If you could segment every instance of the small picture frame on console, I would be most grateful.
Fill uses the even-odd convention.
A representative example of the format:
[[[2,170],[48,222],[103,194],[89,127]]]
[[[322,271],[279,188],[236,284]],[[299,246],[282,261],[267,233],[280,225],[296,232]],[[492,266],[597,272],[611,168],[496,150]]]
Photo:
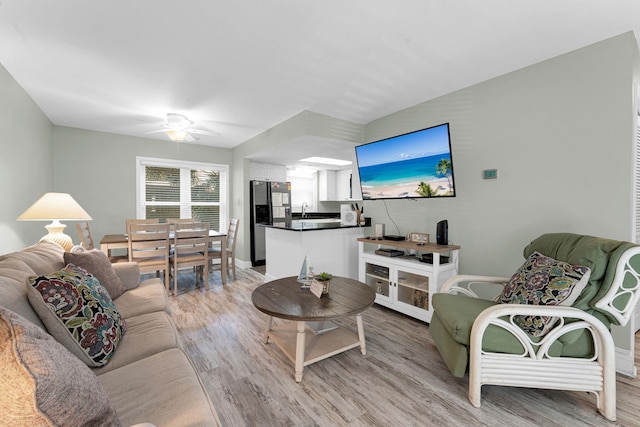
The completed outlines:
[[[411,232],[410,235],[410,240],[412,243],[423,244],[428,244],[429,242],[429,234],[427,233]]]

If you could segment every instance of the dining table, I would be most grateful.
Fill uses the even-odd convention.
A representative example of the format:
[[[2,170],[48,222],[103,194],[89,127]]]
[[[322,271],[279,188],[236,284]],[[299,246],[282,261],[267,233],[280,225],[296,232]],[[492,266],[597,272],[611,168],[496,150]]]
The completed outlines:
[[[100,248],[103,253],[110,257],[112,256],[111,251],[115,249],[128,249],[128,236],[125,232],[121,234],[105,234],[100,241]],[[209,230],[209,236],[210,242],[220,242],[221,248],[221,275],[222,283],[226,285],[227,275],[227,267],[228,261],[226,251],[227,248],[226,233],[213,230]],[[172,231],[170,234],[170,239],[172,242],[173,236]]]

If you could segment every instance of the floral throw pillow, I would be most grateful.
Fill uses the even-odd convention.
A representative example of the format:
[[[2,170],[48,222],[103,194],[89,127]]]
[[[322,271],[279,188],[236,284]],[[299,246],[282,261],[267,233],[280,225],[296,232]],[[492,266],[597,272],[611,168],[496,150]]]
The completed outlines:
[[[28,296],[31,304],[48,330],[59,342],[90,367],[97,367],[105,365],[114,353],[119,341],[126,330],[126,322],[119,313],[107,291],[94,276],[85,270],[72,264],[69,264],[61,270],[44,276],[33,276],[28,279]]]
[[[585,266],[574,265],[548,257],[538,252],[534,252],[516,272],[505,286],[499,302],[512,304],[549,305],[558,305],[569,306],[573,304],[587,284],[590,276],[590,269]],[[514,316],[514,322],[531,335],[539,337],[544,336],[551,329],[558,319],[550,316]]]

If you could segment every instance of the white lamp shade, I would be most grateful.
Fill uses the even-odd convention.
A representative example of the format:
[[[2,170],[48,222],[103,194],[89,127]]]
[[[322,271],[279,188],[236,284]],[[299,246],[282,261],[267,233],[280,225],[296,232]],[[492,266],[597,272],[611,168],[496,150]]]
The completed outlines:
[[[21,215],[18,218],[19,221],[51,221],[53,222],[45,227],[50,232],[40,240],[52,241],[63,247],[68,252],[73,246],[72,238],[64,233],[65,225],[60,223],[60,220],[92,220],[91,216],[67,193],[46,193],[31,206]]]
[[[76,202],[70,194],[66,193],[46,193],[24,212],[18,218],[19,221],[32,220],[30,221],[57,220],[92,220],[91,216]]]

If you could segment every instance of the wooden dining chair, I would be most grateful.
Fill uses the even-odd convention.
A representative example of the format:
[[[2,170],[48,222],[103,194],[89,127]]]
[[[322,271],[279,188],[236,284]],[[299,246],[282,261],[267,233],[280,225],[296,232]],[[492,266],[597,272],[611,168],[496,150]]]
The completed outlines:
[[[169,234],[170,228],[169,224],[151,223],[144,223],[130,222],[128,226],[128,251],[129,261],[133,261],[139,264],[141,272],[146,272],[155,271],[158,278],[160,275],[160,271],[164,271],[164,281],[167,291],[169,291],[169,276],[170,270],[169,257],[170,243]]]
[[[80,241],[82,247],[87,251],[96,249],[94,243],[88,221],[82,221],[77,223],[76,222],[76,227]],[[128,255],[120,255],[116,256],[109,256],[110,263],[127,262],[128,260]]]
[[[175,297],[177,293],[178,269],[188,267],[195,268],[196,276],[196,283],[200,278],[204,283],[208,290],[208,267],[209,223],[201,222],[178,222],[173,225],[172,251],[170,256]]]
[[[126,226],[127,234],[130,224],[139,224],[150,223],[155,224],[159,223],[159,219],[155,218],[150,218],[152,219],[127,219],[126,222]]]
[[[76,227],[80,241],[81,245],[86,250],[91,250],[95,248],[88,221],[82,221],[77,223],[76,222]]]
[[[233,280],[236,280],[235,248],[237,239],[237,233],[239,226],[239,219],[233,217],[230,221],[226,239],[227,270],[229,272],[229,265],[231,265],[231,270],[233,273]],[[214,259],[222,259],[222,249],[219,247],[210,247],[209,252],[210,264],[212,265]],[[222,261],[221,263],[221,269],[222,267]]]
[[[181,223],[190,223],[197,222],[195,219],[191,218],[167,218],[166,221],[168,223],[172,225],[173,225]]]

